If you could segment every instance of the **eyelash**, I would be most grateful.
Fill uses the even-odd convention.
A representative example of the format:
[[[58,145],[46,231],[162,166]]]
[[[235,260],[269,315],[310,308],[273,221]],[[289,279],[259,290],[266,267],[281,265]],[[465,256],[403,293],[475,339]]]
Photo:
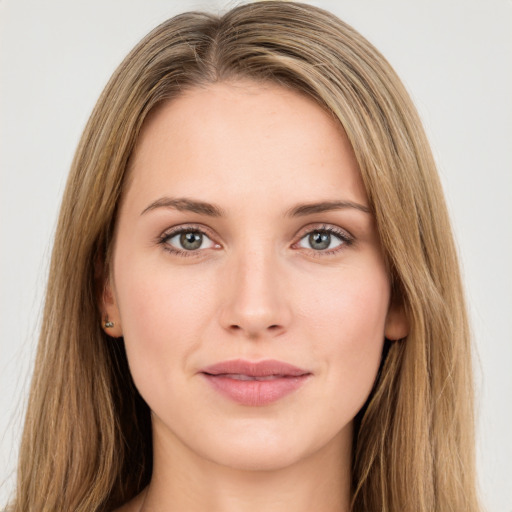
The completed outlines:
[[[307,236],[315,232],[326,233],[333,235],[341,241],[340,245],[332,249],[322,250],[318,250],[310,249],[309,251],[312,256],[317,257],[322,257],[334,255],[344,250],[344,248],[351,246],[355,241],[354,237],[344,230],[335,226],[323,224],[322,226],[307,227],[302,230],[298,240],[292,245],[295,246]]]
[[[331,225],[325,225],[304,228],[301,232],[297,242],[291,246],[294,247],[307,236],[315,232],[326,233],[333,235],[341,241],[341,244],[335,248],[330,250],[318,250],[310,249],[309,252],[315,257],[320,257],[333,255],[341,251],[346,247],[351,246],[355,241],[353,237],[345,231]],[[165,232],[157,238],[157,243],[162,245],[163,249],[172,254],[182,257],[198,257],[203,250],[181,250],[169,245],[168,240],[177,235],[188,232],[196,232],[206,236],[213,241],[213,237],[209,233],[204,227],[195,225],[185,225]]]
[[[196,232],[206,236],[213,241],[213,237],[209,233],[204,227],[196,225],[183,225],[179,227],[165,232],[157,238],[157,243],[162,244],[163,249],[172,254],[182,257],[196,257],[200,256],[200,250],[181,250],[174,247],[169,244],[168,241],[175,236],[183,233],[192,232]]]

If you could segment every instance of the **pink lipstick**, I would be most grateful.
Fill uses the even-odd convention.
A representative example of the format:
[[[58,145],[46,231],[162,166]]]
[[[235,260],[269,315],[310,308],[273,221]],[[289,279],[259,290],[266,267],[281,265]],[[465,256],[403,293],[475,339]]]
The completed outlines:
[[[300,388],[307,380],[311,376],[311,372],[281,361],[273,360],[267,360],[256,362],[240,360],[231,360],[222,362],[203,368],[200,372],[215,390],[240,404],[250,406],[263,406],[276,401]]]

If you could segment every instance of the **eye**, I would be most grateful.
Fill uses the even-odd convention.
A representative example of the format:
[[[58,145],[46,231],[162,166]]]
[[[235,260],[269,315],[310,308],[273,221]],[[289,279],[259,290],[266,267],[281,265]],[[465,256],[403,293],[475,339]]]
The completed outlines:
[[[323,251],[327,252],[334,251],[341,246],[345,244],[349,245],[352,240],[348,235],[330,228],[321,228],[309,232],[298,241],[297,246],[302,248],[309,249],[316,251]]]
[[[203,232],[197,229],[182,229],[163,236],[161,242],[169,246],[177,252],[189,252],[216,247],[216,244]]]

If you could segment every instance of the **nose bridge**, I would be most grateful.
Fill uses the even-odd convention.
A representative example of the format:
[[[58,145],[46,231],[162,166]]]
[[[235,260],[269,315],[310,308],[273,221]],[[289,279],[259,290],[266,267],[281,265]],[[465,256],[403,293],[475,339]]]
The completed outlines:
[[[229,286],[223,318],[223,325],[231,331],[240,331],[252,337],[267,332],[281,332],[286,326],[290,317],[287,298],[283,292],[283,276],[280,270],[279,256],[271,243],[253,239],[235,250],[231,256]]]

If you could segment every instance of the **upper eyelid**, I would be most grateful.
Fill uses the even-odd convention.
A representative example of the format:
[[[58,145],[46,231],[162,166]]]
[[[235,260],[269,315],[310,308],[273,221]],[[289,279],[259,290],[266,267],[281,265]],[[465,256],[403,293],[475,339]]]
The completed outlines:
[[[349,231],[336,225],[323,223],[314,223],[303,227],[296,233],[295,238],[301,239],[308,234],[315,231],[327,231],[341,236],[344,235],[351,240],[355,238]]]
[[[213,231],[209,227],[200,223],[182,223],[166,228],[162,233],[162,235],[170,233],[196,229],[199,231],[203,231],[206,233]],[[296,233],[295,236],[302,232],[306,233],[310,231],[319,230],[339,230],[346,233],[351,236],[352,236],[347,230],[336,225],[328,223],[310,223],[300,228]]]
[[[199,224],[194,224],[181,224],[167,228],[159,235],[158,239],[168,238],[177,234],[187,231],[197,231],[202,233],[210,238],[214,238],[216,236],[212,232],[212,230],[203,225]]]

